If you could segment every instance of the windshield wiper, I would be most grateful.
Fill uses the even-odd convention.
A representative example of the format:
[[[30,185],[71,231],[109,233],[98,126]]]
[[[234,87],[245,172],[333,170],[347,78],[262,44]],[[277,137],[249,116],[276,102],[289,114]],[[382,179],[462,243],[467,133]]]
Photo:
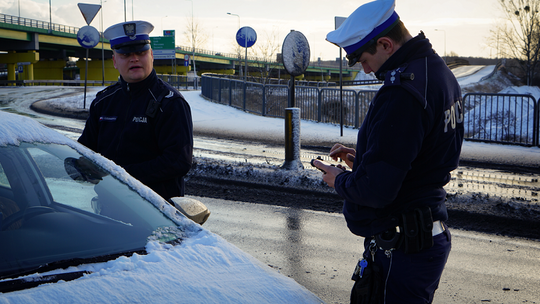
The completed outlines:
[[[92,273],[88,271],[77,271],[75,272],[65,273],[34,277],[29,277],[0,282],[0,293],[4,293],[27,289],[36,287],[42,284],[49,283],[55,283],[61,280],[68,281],[74,280],[79,278],[86,274]]]
[[[88,264],[106,262],[117,258],[121,256],[130,256],[134,254],[146,255],[148,253],[144,249],[136,250],[89,258],[77,258],[59,261],[50,263],[33,268],[24,270],[17,273],[2,274],[0,277],[2,279],[25,276],[36,273],[42,273],[58,269],[62,269],[83,264]],[[0,281],[0,293],[10,292],[20,290],[36,287],[45,283],[54,283],[61,280],[68,281],[77,279],[92,272],[86,271],[75,271],[73,272],[47,275],[43,276],[16,278],[18,279],[9,279],[4,281]]]

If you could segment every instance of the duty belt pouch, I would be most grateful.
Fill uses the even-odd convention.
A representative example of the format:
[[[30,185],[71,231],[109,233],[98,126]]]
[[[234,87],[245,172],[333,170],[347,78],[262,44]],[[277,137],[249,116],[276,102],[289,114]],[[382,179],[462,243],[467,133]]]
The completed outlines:
[[[379,266],[374,263],[372,259],[362,258],[358,263],[351,279],[355,281],[351,293],[350,304],[378,304],[382,302],[382,290],[383,280],[382,271]]]
[[[412,211],[402,214],[402,221],[403,235],[404,233],[402,248],[405,253],[416,253],[422,250],[433,246],[433,236],[432,238],[433,221],[430,208],[428,207],[420,207],[422,208],[417,208]]]

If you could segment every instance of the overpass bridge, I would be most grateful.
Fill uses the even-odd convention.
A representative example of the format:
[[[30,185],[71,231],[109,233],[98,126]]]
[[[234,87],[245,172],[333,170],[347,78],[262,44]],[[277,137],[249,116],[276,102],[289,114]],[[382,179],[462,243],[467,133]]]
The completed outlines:
[[[13,16],[0,14],[0,68],[7,73],[7,80],[69,80],[76,79],[76,75],[85,75],[86,65],[86,49],[77,42],[77,33],[80,28]],[[158,59],[154,60],[154,66],[158,74],[187,75],[193,70],[199,75],[206,72],[234,75],[241,75],[244,69],[245,58],[239,54],[228,54],[200,49],[194,50],[190,47],[176,46],[175,59]],[[112,51],[106,39],[95,47],[88,50],[88,80],[116,81],[119,75],[112,62]],[[247,56],[248,76],[282,78],[290,78],[282,64],[275,59],[264,59]],[[310,64],[304,75],[296,77],[303,80],[322,81],[338,81],[340,71],[339,62],[318,62]],[[344,80],[353,80],[359,70],[349,68],[345,65],[342,70]]]

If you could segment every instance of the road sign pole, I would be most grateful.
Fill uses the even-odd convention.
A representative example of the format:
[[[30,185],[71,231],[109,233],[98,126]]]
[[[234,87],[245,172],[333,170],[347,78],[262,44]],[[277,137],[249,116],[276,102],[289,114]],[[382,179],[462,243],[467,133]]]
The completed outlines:
[[[310,55],[309,43],[302,33],[292,30],[287,36],[283,43],[282,50],[283,66],[291,76],[291,82],[289,88],[289,96],[288,100],[289,108],[285,109],[285,161],[281,168],[289,170],[299,170],[304,168],[300,159],[300,109],[295,107],[295,77],[303,74],[309,65]]]
[[[83,105],[83,109],[87,108],[86,107],[86,98],[87,86],[88,68],[89,50],[90,49],[86,48],[86,59],[85,76],[85,83],[84,94]]]
[[[247,39],[246,37],[245,44],[245,69],[244,78],[244,82],[247,82],[248,67],[247,64]]]

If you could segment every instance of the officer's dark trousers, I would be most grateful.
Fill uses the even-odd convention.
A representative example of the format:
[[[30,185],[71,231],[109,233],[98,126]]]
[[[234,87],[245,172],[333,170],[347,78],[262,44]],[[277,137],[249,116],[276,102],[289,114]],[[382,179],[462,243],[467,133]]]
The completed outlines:
[[[433,237],[434,245],[430,248],[414,254],[406,254],[400,249],[391,251],[391,256],[389,259],[384,251],[379,249],[376,253],[375,262],[382,266],[384,278],[383,287],[383,299],[385,304],[404,304],[409,303],[419,304],[432,303],[435,291],[438,287],[440,278],[448,258],[451,248],[451,236],[448,227],[444,232]]]

